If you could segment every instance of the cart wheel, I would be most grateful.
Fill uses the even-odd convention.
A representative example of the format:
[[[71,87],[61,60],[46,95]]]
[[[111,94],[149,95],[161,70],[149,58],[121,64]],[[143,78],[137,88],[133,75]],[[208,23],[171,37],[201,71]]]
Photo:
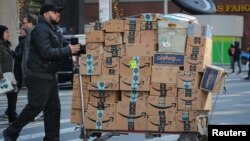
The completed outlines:
[[[145,133],[145,137],[146,139],[150,139],[154,138],[153,134],[151,133]]]
[[[88,130],[86,130],[86,134],[84,134],[84,129],[82,129],[80,135],[80,139],[84,139],[82,140],[87,141],[90,137],[90,131]]]
[[[207,141],[207,136],[205,135],[202,135],[198,136],[199,141]]]
[[[193,134],[189,134],[185,133],[187,134],[181,134],[177,141],[199,141],[197,137],[197,135]]]

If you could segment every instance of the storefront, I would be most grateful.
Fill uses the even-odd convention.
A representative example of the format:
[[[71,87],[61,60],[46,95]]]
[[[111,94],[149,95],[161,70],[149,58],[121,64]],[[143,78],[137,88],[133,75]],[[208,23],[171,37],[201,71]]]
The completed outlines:
[[[218,58],[212,61],[215,63],[227,63],[230,61],[226,55],[225,52],[228,48],[221,49],[219,45],[223,44],[226,46],[232,42],[238,39],[241,43],[242,50],[246,50],[247,44],[250,40],[250,17],[248,16],[250,12],[250,1],[244,0],[213,0],[216,6],[217,10],[216,15],[237,15],[243,17],[243,32],[242,36],[234,37],[229,35],[219,36],[214,37],[214,50],[223,50],[223,56],[219,56],[214,53],[212,58]],[[67,29],[69,33],[75,33],[75,34],[84,32],[84,25],[90,23],[88,22],[93,22],[99,19],[99,9],[98,0],[83,0],[79,4],[80,0],[73,1],[55,0],[50,0],[60,4],[64,7],[64,13],[62,14],[62,18],[61,25]],[[117,0],[119,5],[116,5],[118,9],[115,14],[119,14],[121,17],[125,17],[139,14],[148,12],[155,13],[163,13],[164,9],[164,4],[163,0]],[[42,2],[46,0],[26,0],[26,10],[32,12],[37,13],[38,8]],[[190,14],[183,10],[179,7],[174,4],[173,2],[169,1],[168,4],[168,13],[183,13]],[[219,58],[223,58],[221,62],[217,60],[219,60]]]

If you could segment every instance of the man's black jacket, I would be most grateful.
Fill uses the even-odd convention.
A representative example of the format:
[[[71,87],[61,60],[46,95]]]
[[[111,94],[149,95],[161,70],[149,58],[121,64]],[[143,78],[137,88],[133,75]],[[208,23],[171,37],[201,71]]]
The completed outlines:
[[[63,36],[57,32],[57,27],[46,21],[44,17],[39,17],[38,21],[38,25],[35,28],[31,33],[30,40],[30,49],[29,56],[27,62],[27,68],[28,68],[27,72],[24,72],[28,75],[32,75],[43,79],[55,79],[56,75],[56,73],[58,70],[62,62],[62,60],[72,55],[71,50],[68,46],[64,47],[64,43]]]

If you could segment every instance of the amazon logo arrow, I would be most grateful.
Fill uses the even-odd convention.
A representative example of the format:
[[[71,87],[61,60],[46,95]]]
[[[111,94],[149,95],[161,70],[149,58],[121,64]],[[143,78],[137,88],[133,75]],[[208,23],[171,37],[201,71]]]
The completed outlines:
[[[102,123],[113,122],[114,121],[114,117],[109,117],[109,119],[107,120],[103,120]],[[90,121],[94,122],[98,121],[89,117],[87,117]]]
[[[116,64],[112,66],[108,65],[106,65],[105,62],[103,66],[106,68],[114,68],[119,66]]]
[[[106,106],[102,107],[105,109],[110,107],[110,104],[106,104]],[[94,105],[90,103],[91,106],[97,109],[100,107]]]
[[[198,100],[197,99],[197,97],[193,98],[195,99],[187,100],[180,98],[181,100],[187,102],[187,101],[190,102]]]
[[[172,107],[175,108],[176,107],[176,103],[171,103],[171,106],[167,106],[163,107],[165,106],[160,106],[154,105],[150,103],[149,104],[153,107],[159,109],[167,109]]]
[[[129,98],[132,97],[130,95],[126,94],[123,95]],[[138,97],[142,97],[142,93],[138,93]]]
[[[146,63],[143,65],[138,67],[141,69],[144,68],[149,68],[150,67],[150,63]],[[122,63],[125,67],[130,68],[130,65],[123,63]]]
[[[156,88],[153,86],[152,85],[152,89],[156,91],[161,91],[163,89],[159,88]],[[172,90],[172,87],[167,87],[169,88],[164,91],[168,91]]]
[[[145,118],[146,117],[146,113],[144,112],[140,113],[142,114],[138,116],[130,116],[132,115],[128,116],[123,114],[119,112],[119,114],[123,117],[127,118],[128,119],[132,119],[130,118],[135,119],[137,119],[143,117]]]
[[[105,89],[110,88],[108,87],[112,88],[113,87],[113,83],[105,83],[106,85],[105,84]],[[89,83],[89,85],[97,89],[98,89],[98,85],[97,87],[96,83],[92,84],[94,83]]]
[[[168,121],[168,122],[163,124],[164,126],[164,127],[168,125],[172,125],[172,121]],[[163,126],[157,123],[155,123],[150,120],[150,123],[156,126]]]
[[[145,82],[144,81],[140,81],[142,82],[136,84],[136,85],[141,86],[143,86]],[[132,86],[132,84],[124,81],[122,81],[123,83],[129,86]]]
[[[98,64],[98,62],[96,62],[93,64],[91,64],[91,63],[87,65],[87,64],[83,62],[82,65],[87,66],[92,65],[93,66],[97,66]]]

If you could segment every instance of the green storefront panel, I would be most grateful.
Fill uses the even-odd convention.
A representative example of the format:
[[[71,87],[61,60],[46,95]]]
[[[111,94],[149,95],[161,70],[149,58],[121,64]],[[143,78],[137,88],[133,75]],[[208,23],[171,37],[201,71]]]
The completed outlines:
[[[212,60],[213,64],[230,64],[230,59],[228,54],[228,50],[232,42],[237,41],[241,42],[241,38],[239,37],[233,37],[219,36],[215,36],[213,37],[212,54]]]

